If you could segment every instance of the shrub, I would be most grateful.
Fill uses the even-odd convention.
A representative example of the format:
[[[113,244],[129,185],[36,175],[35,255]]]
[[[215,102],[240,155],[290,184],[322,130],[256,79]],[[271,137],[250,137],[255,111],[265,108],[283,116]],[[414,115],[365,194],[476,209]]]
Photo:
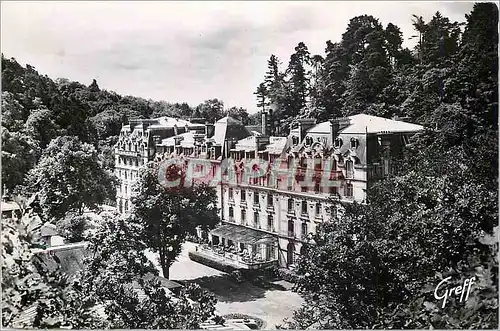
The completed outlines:
[[[277,275],[282,279],[292,283],[297,283],[298,279],[299,281],[299,277],[294,271],[284,268],[278,268],[277,271]]]

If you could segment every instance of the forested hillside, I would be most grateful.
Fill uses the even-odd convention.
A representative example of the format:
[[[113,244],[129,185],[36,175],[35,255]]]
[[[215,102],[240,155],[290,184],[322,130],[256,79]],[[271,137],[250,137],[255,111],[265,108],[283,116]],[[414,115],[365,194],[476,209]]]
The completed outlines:
[[[14,189],[17,185],[22,184],[26,174],[39,160],[43,151],[53,138],[60,136],[77,136],[81,142],[89,143],[96,148],[107,168],[113,168],[112,148],[123,123],[127,123],[130,118],[153,118],[162,116],[189,117],[203,117],[212,122],[228,114],[239,119],[245,124],[255,123],[256,116],[249,116],[247,110],[240,107],[225,109],[223,101],[216,99],[208,100],[193,108],[186,103],[170,103],[163,101],[156,101],[130,96],[122,96],[114,92],[101,89],[95,79],[89,86],[64,79],[54,80],[45,75],[40,74],[30,65],[22,66],[14,59],[8,59],[2,54],[2,181],[8,189]]]
[[[486,107],[495,97],[490,87],[496,83],[497,72],[495,64],[497,56],[495,39],[490,28],[493,21],[487,15],[495,15],[496,5],[488,4],[469,18],[463,34],[459,22],[452,22],[438,12],[427,22],[417,15],[413,16],[414,36],[403,36],[400,28],[389,22],[385,27],[377,18],[367,15],[358,16],[351,19],[340,41],[336,43],[326,41],[325,55],[312,55],[302,41],[297,45],[286,67],[282,69],[282,62],[274,55],[270,56],[264,79],[255,92],[260,110],[272,104],[275,109],[273,121],[280,125],[285,132],[289,129],[289,123],[298,117],[314,117],[321,121],[334,117],[363,113],[386,117],[408,117],[410,121],[422,124],[432,124],[432,114],[437,108],[453,104],[456,112],[465,112],[473,107],[477,111],[490,113],[483,115],[490,119],[496,119],[496,108]],[[417,43],[414,49],[403,48],[403,39],[413,38]]]
[[[463,33],[459,33],[458,25],[437,14],[427,23],[416,17],[414,23],[419,40],[414,53],[400,48],[400,34],[394,26],[383,29],[375,19],[366,16],[353,18],[340,44],[328,44],[331,51],[323,62],[317,84],[309,88],[308,96],[321,107],[309,109],[291,101],[282,116],[297,113],[302,117],[315,110],[318,116],[328,117],[332,112],[342,115],[364,112],[386,116],[403,115],[427,128],[413,138],[395,174],[375,184],[368,191],[368,204],[344,203],[334,198],[331,203],[344,207],[344,213],[322,224],[298,267],[300,291],[307,301],[286,326],[293,329],[428,329],[498,329],[498,19],[498,7],[491,3],[478,3],[467,17]],[[440,282],[450,288],[460,286],[466,279],[475,279],[468,301],[451,294],[445,304],[436,298],[434,292]],[[292,94],[297,101],[300,94]]]

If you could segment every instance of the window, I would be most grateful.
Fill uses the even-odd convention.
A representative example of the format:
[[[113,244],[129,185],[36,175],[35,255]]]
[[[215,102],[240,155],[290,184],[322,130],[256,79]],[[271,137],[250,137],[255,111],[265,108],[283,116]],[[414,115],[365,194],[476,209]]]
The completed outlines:
[[[321,213],[321,205],[320,203],[316,203],[315,210],[317,216],[319,216]]]
[[[351,147],[352,149],[356,149],[359,145],[359,142],[357,138],[351,138]]]
[[[314,192],[317,193],[321,192],[320,191],[320,184],[319,182],[315,182],[314,188]]]
[[[245,190],[241,190],[241,201],[246,201],[246,194]]]
[[[302,223],[301,229],[302,233],[303,238],[304,237],[307,236],[308,232],[308,227],[307,223]]]
[[[268,194],[267,198],[267,202],[268,208],[273,208],[273,196],[272,194]]]
[[[259,214],[258,212],[254,212],[254,226],[255,228],[259,228]]]
[[[336,138],[338,139],[335,139],[334,145],[336,148],[340,148],[342,146],[343,142],[341,138]]]
[[[234,212],[233,207],[229,207],[229,216],[230,218],[234,217]]]
[[[305,158],[301,158],[300,161],[300,167],[305,168],[307,168],[307,159]]]
[[[332,186],[329,188],[330,194],[337,194],[338,192],[338,188],[336,186]]]
[[[291,212],[293,211],[293,203],[294,203],[292,198],[289,198],[288,201],[288,211]]]
[[[351,161],[346,161],[346,177],[349,178],[353,178],[354,174],[353,162]]]
[[[307,201],[302,201],[301,207],[302,214],[306,214],[307,212]]]
[[[232,200],[233,198],[233,189],[231,188],[229,188],[229,199]]]
[[[351,184],[347,184],[345,188],[345,196],[348,197],[353,197],[353,185]]]
[[[322,159],[317,157],[314,160],[314,168],[316,171],[320,171],[322,168]]]
[[[245,225],[246,225],[246,211],[247,210],[243,209],[241,211],[241,223]]]
[[[127,179],[127,171],[125,169],[124,173],[125,171],[125,179]]]
[[[290,237],[294,237],[294,232],[295,234],[294,227],[294,221],[290,220],[288,222],[288,236]]]
[[[267,226],[267,230],[273,232],[274,232],[274,222],[273,217],[272,215],[268,215]]]
[[[254,192],[254,205],[258,206],[259,204],[259,194],[258,192]]]
[[[302,186],[301,188],[301,192],[308,192],[308,188],[306,186]]]

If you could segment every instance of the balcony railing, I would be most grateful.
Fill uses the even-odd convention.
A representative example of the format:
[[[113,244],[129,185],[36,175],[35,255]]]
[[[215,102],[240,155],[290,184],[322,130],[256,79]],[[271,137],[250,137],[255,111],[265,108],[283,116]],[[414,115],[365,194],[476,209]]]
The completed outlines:
[[[265,229],[266,231],[275,233],[276,231],[275,227],[273,226],[267,225],[267,227]]]
[[[198,245],[195,252],[191,252],[205,258],[211,260],[221,263],[230,265],[235,268],[240,269],[261,269],[276,266],[278,261],[275,259],[269,259],[247,256],[242,253],[230,252],[219,250],[214,249],[205,245]]]
[[[142,155],[140,151],[134,151],[120,150],[116,150],[115,153],[119,155],[130,156],[140,156]]]

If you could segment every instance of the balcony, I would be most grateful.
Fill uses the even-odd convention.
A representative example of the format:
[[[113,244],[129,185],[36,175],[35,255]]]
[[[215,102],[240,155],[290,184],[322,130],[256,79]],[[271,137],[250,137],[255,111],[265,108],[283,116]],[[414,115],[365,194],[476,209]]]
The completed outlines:
[[[198,262],[205,264],[211,264],[214,268],[221,267],[223,268],[228,266],[237,269],[254,270],[271,268],[278,265],[278,259],[272,259],[268,260],[254,256],[245,255],[241,253],[210,247],[205,244],[196,246],[196,251],[189,253],[191,259],[196,260],[200,258]]]
[[[128,156],[142,156],[141,152],[137,151],[118,150],[115,150],[115,154],[119,155]]]
[[[269,232],[276,233],[276,230],[274,226],[272,226],[268,225],[264,230]]]

